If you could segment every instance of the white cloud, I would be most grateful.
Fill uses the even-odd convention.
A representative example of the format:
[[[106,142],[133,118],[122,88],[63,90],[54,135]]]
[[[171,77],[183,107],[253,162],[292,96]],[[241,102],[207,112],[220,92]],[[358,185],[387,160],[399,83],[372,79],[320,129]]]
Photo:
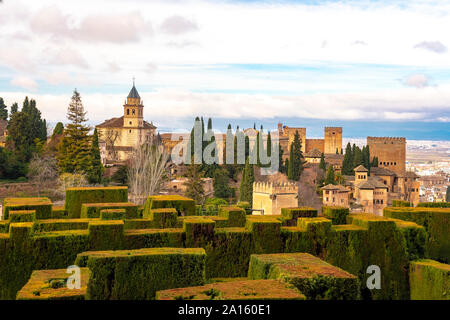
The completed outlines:
[[[195,22],[183,17],[178,15],[174,15],[165,19],[160,28],[162,32],[173,35],[178,35],[198,30],[198,26]]]
[[[428,78],[423,74],[414,74],[412,75],[411,75],[405,79],[404,80],[404,84],[407,86],[419,88],[423,88],[428,86],[430,85],[429,82]]]
[[[26,89],[30,91],[36,91],[37,89],[37,83],[32,79],[28,77],[24,76],[17,76],[19,77],[15,77],[10,81],[11,85],[19,87]]]
[[[71,65],[83,68],[88,68],[88,63],[78,50],[74,47],[62,47],[55,52],[51,49],[47,50],[50,54],[48,63],[55,65]]]
[[[419,43],[418,43],[413,47],[415,48],[419,48],[434,52],[440,54],[447,52],[447,47],[440,42],[438,41],[424,41]]]

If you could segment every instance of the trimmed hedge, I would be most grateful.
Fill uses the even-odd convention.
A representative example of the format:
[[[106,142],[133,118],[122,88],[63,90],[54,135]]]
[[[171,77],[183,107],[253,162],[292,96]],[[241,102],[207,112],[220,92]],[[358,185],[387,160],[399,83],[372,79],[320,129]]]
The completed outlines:
[[[205,279],[205,249],[197,248],[153,248],[151,249],[93,252],[88,257],[87,265],[90,271],[90,276],[86,295],[86,299],[99,300],[143,300],[154,299],[156,291],[172,288],[204,285]]]
[[[51,232],[55,231],[76,230],[87,230],[90,219],[49,219],[47,220],[39,220],[34,223],[33,228],[34,232]]]
[[[339,225],[346,224],[346,219],[349,214],[349,208],[338,206],[324,206],[321,211],[323,215],[327,218],[331,219],[333,225]]]
[[[81,207],[83,203],[107,203],[128,202],[128,187],[80,187],[78,188],[67,188],[65,195],[65,209],[67,212],[69,218],[80,218],[81,211]]]
[[[47,219],[51,218],[52,210],[52,204],[49,198],[43,197],[38,198],[5,198],[4,202],[3,219],[8,221],[9,217],[9,212],[12,211],[35,210],[36,214],[36,219]]]
[[[66,273],[66,269],[48,270],[37,270],[32,272],[31,277],[27,283],[18,293],[16,299],[19,300],[84,300],[86,292],[89,275],[89,270],[86,268],[80,268],[80,280],[81,288],[76,290],[67,288],[67,279],[71,274]]]
[[[328,236],[330,232],[332,223],[331,224],[331,220],[321,217],[314,218],[298,218],[297,225],[300,229],[307,231],[307,239],[309,247],[307,252],[309,252],[323,259],[325,254]]]
[[[293,286],[276,280],[242,280],[240,281],[232,281],[222,282],[193,287],[163,290],[156,293],[156,300],[256,300],[305,300],[305,296],[301,293]]]
[[[88,227],[89,235],[90,247],[95,248],[98,250],[111,250],[121,248],[123,240],[124,234],[124,222],[121,220],[106,220],[104,221],[91,221]]]
[[[153,227],[156,228],[173,228],[177,226],[177,220],[178,214],[176,209],[174,208],[162,208],[158,209],[151,209],[149,218],[153,221]]]
[[[126,215],[126,210],[124,209],[101,209],[100,214],[100,219],[103,220],[124,220]]]
[[[450,202],[421,202],[423,203],[418,203],[417,207],[421,207],[436,208],[450,208]]]
[[[229,206],[225,206],[227,207],[220,207],[219,210],[218,215],[227,219],[228,221],[228,227],[244,227],[246,222],[246,214],[244,209],[237,207]]]
[[[411,300],[450,300],[450,265],[431,260],[420,260],[411,262],[409,277],[411,293]]]
[[[384,210],[384,216],[404,220],[413,222],[425,227],[426,231],[428,235],[426,243],[426,257],[446,263],[450,262],[450,208],[428,208],[424,207],[408,208],[385,207]]]
[[[143,217],[148,218],[152,209],[169,208],[175,208],[180,216],[194,216],[196,213],[196,205],[194,200],[189,198],[184,197],[177,195],[156,195],[154,196],[149,196],[146,201],[144,206]]]
[[[297,219],[301,217],[317,217],[318,213],[316,209],[309,207],[302,207],[294,208],[296,207],[292,207],[290,208],[281,208],[281,214],[283,218],[283,224],[287,226],[296,226],[297,224]]]
[[[251,255],[248,276],[249,279],[275,279],[287,282],[293,285],[309,299],[312,300],[324,299],[331,300],[354,300],[359,298],[359,281],[357,277],[318,258],[306,253],[276,254]]]
[[[107,209],[121,209],[125,210],[125,219],[134,219],[138,218],[139,214],[138,215],[137,205],[129,202],[124,202],[120,203],[82,203],[80,218],[100,218],[100,211]]]
[[[281,252],[282,247],[281,238],[280,234],[281,222],[275,219],[268,219],[263,216],[260,218],[256,216],[253,216],[252,219],[247,219],[246,228],[251,232],[253,245],[252,252],[255,253],[274,253]]]
[[[393,199],[392,202],[392,206],[395,207],[413,207],[413,206],[412,202],[408,201],[401,200],[397,199]]]
[[[65,209],[64,206],[53,206],[52,209],[51,218],[54,219],[63,219],[68,218],[68,213]]]
[[[215,223],[212,219],[202,218],[197,217],[184,220],[183,225],[183,229],[186,235],[185,243],[186,247],[199,247],[204,246],[211,242],[214,237],[214,233]]]
[[[19,211],[10,211],[9,214],[9,219],[11,223],[16,222],[32,222],[36,220],[36,211],[34,210],[23,210]]]

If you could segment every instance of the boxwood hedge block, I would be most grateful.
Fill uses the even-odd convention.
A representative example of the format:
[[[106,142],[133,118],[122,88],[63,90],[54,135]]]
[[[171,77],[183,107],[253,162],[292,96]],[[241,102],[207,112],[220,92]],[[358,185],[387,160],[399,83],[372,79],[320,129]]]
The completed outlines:
[[[346,219],[349,214],[349,208],[337,206],[326,206],[322,207],[322,214],[327,218],[331,219],[333,225],[337,225],[346,224]]]
[[[202,286],[163,290],[156,293],[156,300],[305,300],[305,296],[290,284],[276,280],[239,280],[237,281],[231,281],[209,284]]]
[[[301,217],[317,217],[317,210],[313,208],[309,207],[293,207],[289,208],[281,208],[281,214],[283,218],[284,225],[289,226],[296,226],[297,224],[297,219]]]
[[[154,225],[153,220],[147,219],[128,219],[124,220],[124,227],[126,230],[133,229],[148,229],[153,228]]]
[[[9,211],[36,210],[36,219],[47,219],[51,218],[52,208],[52,204],[49,198],[43,197],[37,197],[35,198],[5,198],[4,202],[4,206],[3,219],[5,220],[9,219]]]
[[[126,210],[124,209],[101,209],[100,214],[100,219],[103,220],[124,220],[126,216]]]
[[[107,203],[128,202],[128,187],[80,187],[78,188],[70,188],[66,189],[65,204],[65,209],[68,213],[68,217],[73,218],[80,218],[81,211],[81,207],[83,203]]]
[[[212,241],[214,237],[214,232],[215,224],[214,220],[198,217],[188,219],[184,220],[183,229],[186,234],[186,247],[198,247],[203,246]]]
[[[110,209],[121,209],[125,210],[125,218],[130,219],[134,219],[138,218],[137,205],[129,202],[124,202],[120,203],[86,203],[82,204],[80,218],[100,218],[100,214],[101,210]]]
[[[177,220],[178,214],[176,209],[174,208],[162,208],[158,209],[151,209],[149,219],[153,220],[154,229],[155,228],[173,228],[177,226]]]
[[[395,207],[413,207],[413,204],[409,201],[407,201],[395,199],[393,200],[392,201],[392,206]]]
[[[426,243],[426,257],[446,263],[450,263],[450,208],[427,208],[429,207],[404,208],[386,207],[384,210],[384,216],[392,218],[410,221],[425,227],[428,236]]]
[[[168,208],[175,208],[180,216],[194,216],[196,213],[196,205],[194,200],[189,198],[184,197],[177,195],[156,195],[148,197],[146,201],[144,206],[143,217],[147,219],[150,215],[151,209]]]
[[[226,206],[224,207],[219,207],[219,210],[218,215],[227,219],[228,221],[228,227],[244,227],[246,222],[246,214],[244,209],[237,207],[230,206]]]
[[[411,262],[409,276],[411,295],[411,300],[450,300],[450,265],[431,260],[419,260]]]
[[[421,207],[438,208],[450,208],[450,202],[421,202],[423,203],[418,203],[417,207]]]
[[[33,224],[32,222],[21,222],[19,223],[10,223],[9,232],[11,241],[24,243],[28,241],[32,234]]]
[[[94,300],[145,300],[154,299],[156,291],[174,288],[204,285],[205,279],[205,251],[201,248],[153,248],[149,249],[129,250],[95,252],[89,255],[87,264],[90,274],[86,298]]]
[[[309,243],[309,248],[307,252],[311,253],[322,258],[323,258],[326,251],[327,240],[331,229],[332,224],[331,220],[321,217],[314,218],[298,218],[297,223],[297,227],[307,232],[307,236]]]
[[[339,268],[335,267],[316,257],[306,253],[282,253],[280,254],[274,254],[252,255],[250,259],[250,263],[248,275],[248,279],[275,279],[287,282],[295,286],[309,299],[355,300],[359,298],[359,281],[357,277]]]
[[[280,232],[281,226],[281,222],[277,220],[272,218],[260,217],[255,216],[250,218],[248,218],[246,224],[246,228],[251,232],[252,236],[253,248],[252,252],[257,253],[268,253],[281,252],[282,247],[281,240]]]
[[[49,219],[47,220],[39,220],[34,223],[33,228],[34,232],[51,232],[55,231],[76,230],[87,230],[90,219]]]
[[[184,247],[184,234],[183,229],[142,229],[140,230],[129,230],[125,231],[124,240],[124,248],[131,249],[147,248],[160,247]]]
[[[9,227],[10,221],[6,220],[8,221],[0,221],[0,233],[8,233],[9,231]]]
[[[54,219],[63,219],[68,218],[68,213],[65,209],[64,206],[53,206],[52,209],[51,218]]]
[[[31,277],[24,287],[18,292],[16,299],[19,300],[84,300],[86,292],[89,275],[89,270],[86,268],[80,268],[80,289],[69,289],[67,286],[67,281],[70,274],[66,273],[67,269],[45,270],[35,270],[31,275]]]
[[[104,221],[91,221],[88,226],[90,246],[91,248],[95,248],[97,250],[107,250],[120,249],[122,245],[124,234],[124,222],[121,220],[106,220]]]
[[[424,227],[412,222],[396,219],[392,219],[396,223],[397,227],[401,230],[405,239],[407,248],[408,258],[410,261],[425,258],[427,234]]]
[[[16,222],[32,222],[36,220],[36,211],[34,210],[20,210],[16,211],[10,211],[9,214],[9,219],[11,223]]]

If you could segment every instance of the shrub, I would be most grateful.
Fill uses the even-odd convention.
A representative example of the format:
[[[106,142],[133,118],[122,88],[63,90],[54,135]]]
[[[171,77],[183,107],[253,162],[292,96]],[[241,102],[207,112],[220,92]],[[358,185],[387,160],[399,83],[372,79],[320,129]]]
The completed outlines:
[[[411,292],[411,300],[450,300],[450,265],[431,260],[420,260],[411,262],[409,277]]]
[[[100,214],[100,219],[103,220],[124,220],[125,218],[126,213],[125,209],[101,209]]]
[[[297,224],[297,219],[301,217],[317,217],[317,210],[313,208],[309,207],[302,207],[294,208],[296,207],[292,207],[290,208],[281,208],[281,214],[283,218],[284,225],[291,226],[296,226]]]
[[[393,200],[392,201],[392,206],[395,207],[413,207],[413,206],[412,202],[408,201],[401,200],[395,199]]]
[[[175,208],[180,216],[191,216],[195,215],[196,211],[195,201],[191,199],[184,197],[176,195],[157,195],[148,197],[145,203],[144,207],[143,216],[148,218],[150,215],[151,209],[168,208]]]
[[[68,217],[73,218],[80,218],[81,211],[81,207],[83,203],[107,203],[128,202],[128,187],[80,187],[76,188],[66,188],[65,204],[65,208],[68,213]]]
[[[335,225],[346,224],[346,219],[349,214],[349,208],[336,206],[325,206],[323,207],[322,208],[322,214],[327,218],[331,219],[333,225],[334,224]]]
[[[422,203],[418,203],[417,207],[421,207],[436,208],[450,208],[450,202],[424,202]]]
[[[136,219],[139,215],[137,209],[137,205],[129,202],[121,202],[117,203],[83,203],[81,207],[81,211],[80,218],[100,218],[100,211],[106,209],[121,209],[125,210],[125,218],[130,219]]]
[[[153,220],[153,227],[156,228],[172,228],[176,227],[178,214],[176,209],[174,208],[162,208],[158,209],[152,209],[150,212],[150,219]]]
[[[247,219],[246,228],[251,232],[252,238],[252,252],[257,253],[273,253],[280,252],[282,247],[280,234],[281,222],[277,220],[273,219],[256,218],[251,217],[254,219]]]
[[[49,198],[41,197],[39,198],[5,198],[4,203],[4,208],[3,219],[5,220],[9,219],[9,211],[12,210],[16,211],[29,210],[34,210],[36,213],[36,219],[47,219],[51,218],[52,208],[52,204]]]
[[[120,220],[112,220],[108,221],[91,221],[88,226],[90,247],[99,250],[109,250],[121,248],[124,234],[124,222]]]
[[[23,210],[19,211],[10,211],[9,214],[9,219],[11,223],[16,222],[32,222],[36,220],[36,211],[34,210]]]
[[[237,207],[220,207],[219,210],[219,216],[222,217],[226,218],[228,221],[228,227],[244,227],[246,222],[246,214],[244,210],[244,209]]]

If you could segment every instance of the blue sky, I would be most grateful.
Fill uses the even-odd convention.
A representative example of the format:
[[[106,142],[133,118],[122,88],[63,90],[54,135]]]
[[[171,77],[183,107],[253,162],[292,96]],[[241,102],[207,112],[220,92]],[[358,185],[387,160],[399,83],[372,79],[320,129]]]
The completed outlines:
[[[274,128],[279,121],[292,126],[307,126],[309,136],[321,136],[325,125],[343,125],[346,137],[364,137],[368,135],[404,136],[410,139],[450,140],[450,52],[450,1],[196,1],[88,0],[74,1],[38,0],[6,0],[0,6],[0,44],[9,49],[0,51],[0,96],[10,105],[26,96],[33,97],[49,122],[65,121],[65,112],[74,88],[80,91],[92,125],[122,114],[122,105],[134,77],[145,106],[145,119],[154,123],[162,132],[187,130],[195,116],[212,117],[220,130],[230,123],[251,126],[256,122]]]

